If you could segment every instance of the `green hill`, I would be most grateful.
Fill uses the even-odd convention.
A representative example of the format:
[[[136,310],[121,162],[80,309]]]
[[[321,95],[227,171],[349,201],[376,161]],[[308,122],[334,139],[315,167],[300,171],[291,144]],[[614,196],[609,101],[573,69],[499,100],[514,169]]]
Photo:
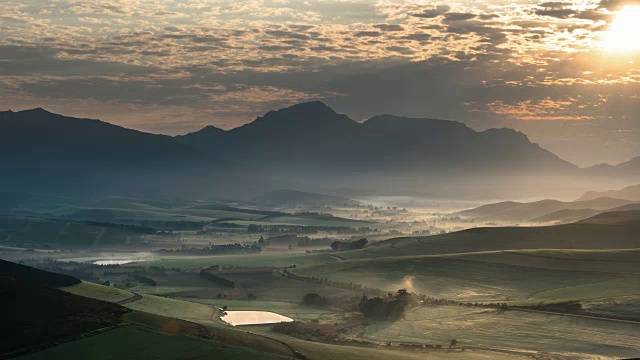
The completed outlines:
[[[637,235],[640,231],[640,221],[621,224],[593,224],[583,223],[538,227],[498,227],[476,228],[436,236],[396,238],[374,243],[361,250],[342,252],[341,256],[349,259],[415,255],[430,255],[507,250],[540,249],[621,249],[640,248],[640,239]]]

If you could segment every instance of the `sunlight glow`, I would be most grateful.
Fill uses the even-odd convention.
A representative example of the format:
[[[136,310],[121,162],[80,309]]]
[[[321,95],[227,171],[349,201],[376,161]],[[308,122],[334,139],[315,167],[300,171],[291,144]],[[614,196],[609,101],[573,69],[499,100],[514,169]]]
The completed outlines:
[[[636,50],[640,50],[640,6],[628,6],[619,11],[603,38],[603,46],[606,50],[614,52],[632,52]]]

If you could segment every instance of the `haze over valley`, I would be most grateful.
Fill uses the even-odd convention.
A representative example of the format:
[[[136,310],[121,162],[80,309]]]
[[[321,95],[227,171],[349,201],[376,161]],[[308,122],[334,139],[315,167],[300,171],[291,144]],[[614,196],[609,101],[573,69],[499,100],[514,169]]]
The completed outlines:
[[[449,3],[412,0],[268,0],[246,1],[212,0],[90,0],[30,1],[8,0],[0,5],[0,288],[3,313],[0,359],[122,359],[471,360],[580,360],[640,358],[640,50],[640,3],[635,0],[540,2],[480,0]]]

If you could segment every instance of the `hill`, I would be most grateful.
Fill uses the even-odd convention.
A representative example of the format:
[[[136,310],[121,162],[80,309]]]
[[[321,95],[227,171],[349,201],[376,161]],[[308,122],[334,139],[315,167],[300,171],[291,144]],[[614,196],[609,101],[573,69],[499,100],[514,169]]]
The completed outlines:
[[[0,245],[28,248],[65,247],[105,247],[117,245],[144,243],[145,235],[154,233],[153,229],[134,226],[74,221],[69,220],[47,219],[31,217],[0,216]]]
[[[636,201],[640,201],[640,184],[631,186],[618,190],[612,190],[604,192],[599,192],[591,191],[586,193],[576,201],[585,201],[595,199],[601,197],[606,197]]]
[[[291,190],[275,190],[273,191],[267,192],[253,199],[254,203],[265,206],[287,207],[290,206],[357,206],[361,203],[344,197],[326,195],[306,192]]]
[[[552,226],[534,227],[498,227],[476,228],[435,236],[396,238],[374,243],[361,250],[350,251],[341,253],[343,258],[368,258],[394,256],[455,254],[460,253],[509,250],[538,249],[627,249],[640,248],[640,239],[637,235],[640,230],[640,220],[621,224],[602,224],[580,223]]]
[[[640,209],[636,210],[618,211],[611,211],[599,214],[584,220],[580,221],[580,223],[587,224],[618,224],[635,223],[640,222]]]
[[[518,221],[525,221],[538,218],[562,210],[581,210],[585,209],[600,210],[606,210],[617,207],[632,204],[634,201],[601,197],[594,200],[566,202],[555,200],[543,200],[529,203],[513,202],[503,202],[481,206],[473,209],[463,211],[459,213],[462,216],[485,220]]]
[[[585,209],[576,209],[578,210],[568,209],[561,210],[527,221],[533,223],[541,223],[564,224],[571,223],[586,219],[607,212],[621,211],[640,210],[640,203],[634,203],[610,209],[603,210]]]
[[[81,281],[64,275],[55,274],[2,260],[0,260],[0,303],[5,312],[5,318],[1,325],[4,340],[0,344],[0,357],[31,350],[51,343],[94,330],[117,325],[122,315],[128,311],[117,305],[98,300],[90,299],[64,292],[54,287],[73,285]]]

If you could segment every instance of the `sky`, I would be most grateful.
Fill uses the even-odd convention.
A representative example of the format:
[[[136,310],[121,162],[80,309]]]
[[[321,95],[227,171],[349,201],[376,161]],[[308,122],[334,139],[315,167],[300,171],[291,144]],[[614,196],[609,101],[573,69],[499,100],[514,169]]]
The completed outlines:
[[[359,122],[380,113],[461,121],[478,130],[494,127],[511,127],[523,131],[533,140],[567,160],[583,166],[604,162],[620,163],[640,154],[640,0],[611,0],[556,2],[489,0],[462,1],[332,0],[3,0],[0,4],[0,110],[40,107],[65,115],[94,118],[145,131],[175,135],[195,131],[210,124],[227,130],[253,120],[267,111],[309,100],[320,100]]]

